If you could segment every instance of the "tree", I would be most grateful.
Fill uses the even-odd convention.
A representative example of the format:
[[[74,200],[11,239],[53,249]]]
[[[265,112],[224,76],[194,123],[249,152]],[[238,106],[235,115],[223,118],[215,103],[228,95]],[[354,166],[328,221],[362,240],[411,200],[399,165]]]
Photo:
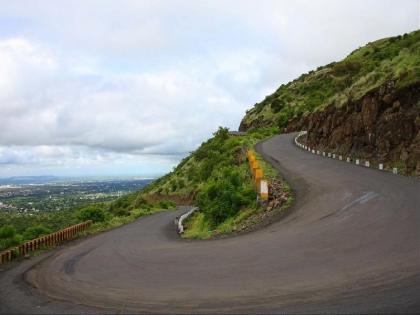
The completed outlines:
[[[31,240],[47,234],[51,233],[51,230],[47,228],[41,224],[39,224],[27,228],[23,234],[23,237],[28,240]]]
[[[81,209],[78,214],[78,218],[83,221],[91,220],[95,222],[101,222],[105,221],[106,217],[106,213],[105,212],[102,208],[95,206],[89,206]]]

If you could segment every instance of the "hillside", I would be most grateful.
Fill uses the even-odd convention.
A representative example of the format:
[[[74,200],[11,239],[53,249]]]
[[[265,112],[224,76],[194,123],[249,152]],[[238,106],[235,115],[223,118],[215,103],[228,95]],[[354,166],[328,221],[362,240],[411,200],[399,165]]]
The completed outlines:
[[[404,174],[420,176],[420,109],[420,30],[409,34],[378,40],[354,51],[342,61],[334,62],[302,75],[293,81],[281,86],[274,92],[247,112],[240,125],[240,130],[245,131],[270,126],[276,126],[287,131],[308,130],[308,145],[322,149],[328,149],[340,154],[360,157],[369,159],[375,163],[384,162],[386,168],[397,166]]]
[[[181,204],[195,204],[200,207],[200,213],[195,214],[187,224],[186,237],[206,238],[243,229],[248,229],[250,224],[258,223],[259,216],[267,209],[256,203],[256,194],[245,153],[246,149],[252,149],[257,142],[279,132],[278,128],[261,128],[250,132],[245,135],[234,135],[225,128],[219,128],[212,138],[202,143],[200,147],[183,160],[173,171],[159,179],[141,191],[140,196],[152,204],[163,200],[171,200]],[[276,184],[280,198],[271,198],[268,205],[274,210],[279,210],[291,201],[287,184],[278,178],[278,174],[270,165],[259,159],[260,164],[266,177]]]

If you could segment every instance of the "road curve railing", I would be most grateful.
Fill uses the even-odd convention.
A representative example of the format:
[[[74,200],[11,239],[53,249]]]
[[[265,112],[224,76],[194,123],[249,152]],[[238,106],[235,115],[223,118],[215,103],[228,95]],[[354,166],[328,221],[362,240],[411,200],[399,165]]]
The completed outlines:
[[[93,221],[89,220],[84,222],[77,224],[56,232],[52,233],[24,243],[20,245],[7,250],[0,253],[0,264],[6,263],[14,259],[19,257],[24,256],[41,248],[46,247],[51,247],[60,245],[77,237],[78,234],[88,229]]]
[[[183,224],[185,220],[195,212],[199,210],[199,208],[197,207],[192,207],[189,211],[183,214],[178,218],[175,221],[175,222],[177,226],[178,233],[180,234],[184,233],[184,226]]]
[[[326,151],[321,151],[314,147],[307,146],[306,144],[302,143],[300,138],[307,135],[307,131],[300,131],[294,140],[295,144],[302,149],[307,151],[313,154],[321,155],[329,158],[336,159],[350,163],[354,163],[356,165],[366,167],[372,167],[372,166],[369,160],[363,160],[360,158],[348,156],[345,156],[330,152]],[[378,169],[382,171],[389,171],[384,168],[384,163],[378,163]],[[390,170],[394,174],[398,174],[398,168],[395,167]]]

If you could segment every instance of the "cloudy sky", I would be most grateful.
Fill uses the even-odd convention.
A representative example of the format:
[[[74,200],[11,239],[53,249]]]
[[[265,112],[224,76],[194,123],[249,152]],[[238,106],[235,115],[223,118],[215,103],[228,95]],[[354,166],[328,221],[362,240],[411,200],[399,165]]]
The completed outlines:
[[[20,1],[0,0],[0,177],[23,175],[121,175],[154,176],[167,172],[184,156],[212,134],[221,125],[236,130],[245,110],[284,83],[318,66],[343,58],[354,49],[378,38],[402,34],[419,28],[419,0],[337,1],[228,0],[224,1],[186,0],[156,0],[114,1],[100,0]]]

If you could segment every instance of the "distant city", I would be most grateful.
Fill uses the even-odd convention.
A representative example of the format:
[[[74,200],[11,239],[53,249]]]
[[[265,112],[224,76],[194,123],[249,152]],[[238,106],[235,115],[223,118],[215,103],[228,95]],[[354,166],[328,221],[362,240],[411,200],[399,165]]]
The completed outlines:
[[[33,177],[22,177],[0,178],[0,211],[7,212],[31,214],[44,211],[54,211],[67,210],[82,205],[98,202],[107,202],[126,194],[132,192],[136,191],[154,180],[151,178],[145,178],[133,177],[129,178],[119,177],[69,178],[50,176],[35,176]]]

